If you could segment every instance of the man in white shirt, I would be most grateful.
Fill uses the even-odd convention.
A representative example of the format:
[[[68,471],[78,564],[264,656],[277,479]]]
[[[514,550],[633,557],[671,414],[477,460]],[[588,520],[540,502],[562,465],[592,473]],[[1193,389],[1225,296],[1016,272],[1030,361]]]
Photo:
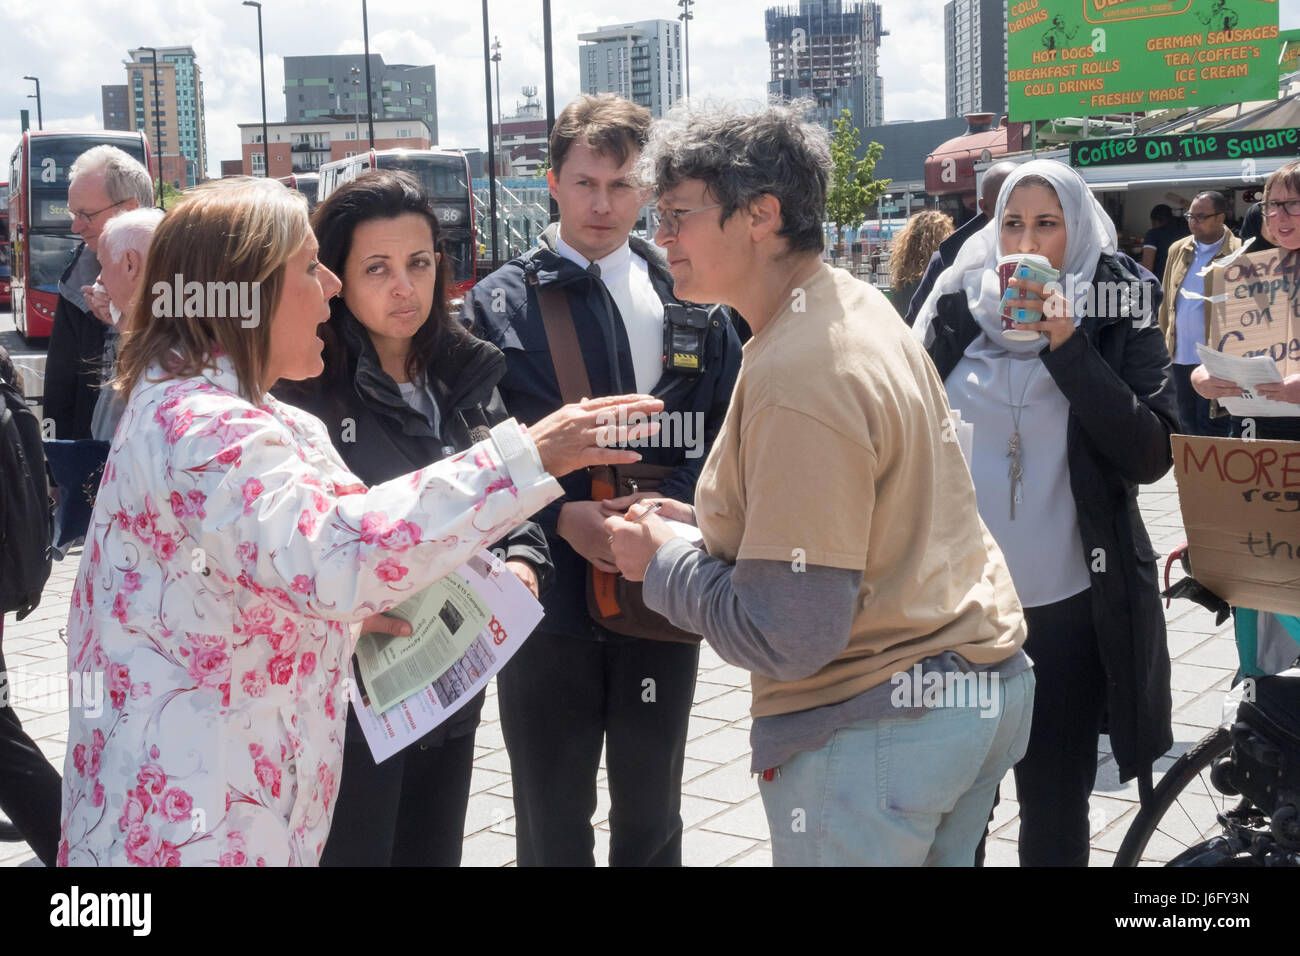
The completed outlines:
[[[1159,320],[1173,364],[1173,370],[1184,434],[1227,437],[1231,429],[1228,416],[1212,417],[1210,401],[1196,394],[1190,383],[1191,372],[1201,363],[1195,347],[1208,341],[1210,320],[1209,304],[1205,299],[1205,278],[1201,274],[1213,261],[1226,257],[1240,247],[1241,241],[1226,227],[1227,199],[1220,192],[1206,191],[1195,196],[1186,217],[1192,233],[1169,247],[1163,279],[1164,296],[1159,313]]]
[[[692,425],[638,450],[646,463],[671,468],[656,493],[691,503],[701,467],[725,415],[740,362],[740,344],[726,312],[713,311],[701,331],[700,367],[692,372],[667,366],[664,344],[665,305],[679,305],[663,253],[631,234],[646,198],[631,174],[651,123],[649,110],[608,94],[580,97],[560,113],[551,138],[548,182],[562,217],[539,237],[539,246],[480,281],[468,294],[463,311],[475,334],[497,345],[506,354],[507,372],[498,387],[511,414],[528,424],[561,406],[558,366],[573,357],[548,338],[541,299],[567,306],[569,315],[551,313],[551,319],[571,328],[592,396],[642,391],[661,397],[670,420]],[[593,865],[597,777],[603,745],[610,802],[610,865],[681,865],[680,800],[685,744],[698,660],[698,644],[625,636],[596,623],[588,612],[586,593],[592,568],[616,574],[602,507],[585,472],[564,479],[565,496],[534,517],[546,534],[555,567],[555,584],[541,597],[547,616],[497,679],[503,734],[510,757],[519,865]]]

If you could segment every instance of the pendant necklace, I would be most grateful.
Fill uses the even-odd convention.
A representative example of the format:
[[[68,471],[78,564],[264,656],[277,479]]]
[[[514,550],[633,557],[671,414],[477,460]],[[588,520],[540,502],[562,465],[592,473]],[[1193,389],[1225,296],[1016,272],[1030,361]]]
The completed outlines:
[[[1021,394],[1020,403],[1016,404],[1013,397],[1011,369],[1014,365],[1014,361],[1008,371],[1008,396],[1014,428],[1011,436],[1008,441],[1008,451],[1006,455],[1010,460],[1009,476],[1010,484],[1010,519],[1015,521],[1015,505],[1023,502],[1023,474],[1021,437],[1019,429],[1021,417],[1028,389],[1037,371],[1037,362],[1032,364]]]

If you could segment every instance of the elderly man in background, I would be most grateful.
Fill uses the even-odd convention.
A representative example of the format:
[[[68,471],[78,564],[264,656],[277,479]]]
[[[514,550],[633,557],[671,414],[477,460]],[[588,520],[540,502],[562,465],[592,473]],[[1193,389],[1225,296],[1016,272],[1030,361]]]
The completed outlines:
[[[113,218],[103,228],[99,240],[101,270],[98,281],[108,295],[112,326],[105,330],[104,369],[105,383],[114,375],[119,331],[130,315],[135,303],[154,231],[163,217],[163,211],[151,207],[136,209]],[[95,404],[91,425],[91,438],[110,442],[125,405],[126,396],[115,390],[102,388]]]
[[[48,349],[45,386],[45,416],[54,422],[56,439],[91,438],[91,423],[101,384],[116,352],[116,336],[105,336],[111,321],[107,297],[92,286],[101,269],[97,256],[100,236],[107,222],[119,214],[152,204],[153,188],[148,170],[122,150],[109,146],[96,146],[76,158],[69,172],[68,207],[72,217],[72,229],[84,242],[58,284],[60,293]]]

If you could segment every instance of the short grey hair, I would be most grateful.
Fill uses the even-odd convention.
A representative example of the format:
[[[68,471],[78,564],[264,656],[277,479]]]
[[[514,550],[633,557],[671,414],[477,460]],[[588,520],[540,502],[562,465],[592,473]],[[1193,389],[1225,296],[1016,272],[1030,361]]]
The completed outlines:
[[[95,172],[103,172],[105,179],[105,188],[109,199],[114,203],[120,203],[135,198],[141,207],[152,206],[154,193],[153,185],[149,171],[138,161],[119,148],[107,145],[99,145],[83,153],[73,162],[68,175],[68,184],[72,184],[79,175]]]
[[[128,211],[108,220],[102,230],[98,242],[101,258],[105,256],[113,263],[119,263],[127,251],[134,251],[146,257],[153,234],[165,214],[152,206]]]
[[[639,178],[661,195],[687,180],[702,180],[721,209],[720,222],[764,195],[773,195],[781,204],[782,226],[778,234],[786,239],[790,252],[823,250],[825,239],[823,224],[831,169],[830,138],[827,129],[804,121],[803,117],[813,105],[805,100],[785,105],[772,104],[752,113],[728,105],[692,109],[683,103],[654,125],[637,167]]]

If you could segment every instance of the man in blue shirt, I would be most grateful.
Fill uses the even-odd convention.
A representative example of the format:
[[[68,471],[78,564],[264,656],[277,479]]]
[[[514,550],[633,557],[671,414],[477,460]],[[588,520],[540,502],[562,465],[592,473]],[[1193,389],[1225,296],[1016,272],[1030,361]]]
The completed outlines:
[[[1184,434],[1227,437],[1231,430],[1229,417],[1211,418],[1210,401],[1196,394],[1190,383],[1191,372],[1201,363],[1195,347],[1208,341],[1210,320],[1209,304],[1205,299],[1205,279],[1201,274],[1213,261],[1232,254],[1242,243],[1224,224],[1228,208],[1226,198],[1220,192],[1208,191],[1197,195],[1189,208],[1187,219],[1192,234],[1170,245],[1163,278],[1164,298],[1158,315],[1172,361]]]

